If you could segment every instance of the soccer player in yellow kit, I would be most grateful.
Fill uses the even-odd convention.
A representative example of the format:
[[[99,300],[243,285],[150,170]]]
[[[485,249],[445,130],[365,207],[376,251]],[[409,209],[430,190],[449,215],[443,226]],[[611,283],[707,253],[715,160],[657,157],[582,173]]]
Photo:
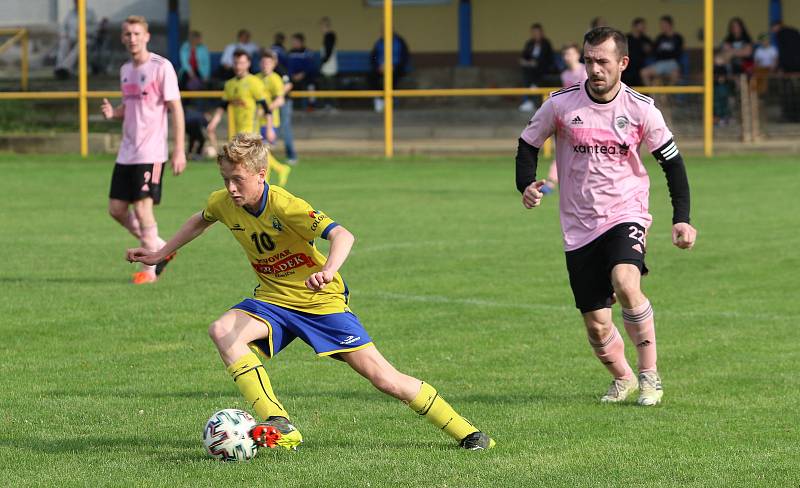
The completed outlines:
[[[212,146],[217,148],[216,129],[227,109],[229,115],[228,140],[232,139],[234,135],[241,132],[252,133],[258,132],[257,106],[263,110],[267,126],[271,126],[272,114],[265,98],[266,94],[266,89],[260,77],[249,73],[250,65],[250,59],[248,53],[243,50],[236,50],[233,55],[233,68],[235,76],[225,83],[222,102],[216,110],[207,128],[210,141]],[[291,168],[279,162],[270,154],[270,168],[278,174],[278,186],[286,186]],[[270,142],[274,140],[274,130],[269,129],[265,131],[267,137],[272,137]]]
[[[302,441],[301,433],[289,422],[289,415],[275,394],[262,363],[254,351],[270,359],[298,337],[312,347],[319,356],[331,356],[344,361],[381,391],[402,401],[469,450],[489,449],[496,443],[456,412],[431,385],[397,371],[381,354],[358,319],[349,308],[349,291],[338,271],[346,259],[355,240],[352,234],[325,214],[287,191],[266,182],[268,149],[257,135],[241,133],[222,148],[217,161],[226,188],[211,194],[204,210],[190,217],[173,238],[156,252],[141,248],[127,250],[127,259],[132,262],[155,263],[202,234],[206,228],[218,221],[227,227],[243,249],[259,281],[253,296],[234,306],[210,325],[209,334],[235,383],[246,400],[263,420],[251,433],[260,446],[296,449]],[[326,258],[313,243],[318,238],[330,240],[330,250]]]

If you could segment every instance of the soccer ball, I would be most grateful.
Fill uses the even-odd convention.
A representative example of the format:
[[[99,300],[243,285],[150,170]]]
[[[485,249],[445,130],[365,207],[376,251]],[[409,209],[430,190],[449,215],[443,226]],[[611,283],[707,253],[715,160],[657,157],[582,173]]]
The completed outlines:
[[[215,147],[211,145],[207,145],[204,150],[206,158],[213,159],[217,157],[218,153]]]
[[[213,414],[206,424],[203,435],[203,441],[208,454],[212,457],[226,461],[243,461],[251,459],[257,454],[257,445],[250,436],[250,431],[256,424],[255,419],[247,412],[236,409],[224,409]]]

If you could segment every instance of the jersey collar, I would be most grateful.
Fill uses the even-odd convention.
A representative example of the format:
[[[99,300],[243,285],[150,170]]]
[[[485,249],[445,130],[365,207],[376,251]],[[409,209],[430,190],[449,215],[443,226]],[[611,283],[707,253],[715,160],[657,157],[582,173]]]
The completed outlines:
[[[607,105],[615,101],[619,95],[619,94],[624,88],[620,82],[620,88],[613,98],[611,100],[605,101],[598,100],[593,97],[588,87],[589,80],[587,79],[583,85],[583,90],[586,95],[592,103],[600,105]]]
[[[259,208],[257,212],[252,212],[245,207],[246,211],[255,217],[259,217],[264,211],[266,207],[269,188],[269,184],[265,182],[264,185],[264,190],[262,195],[261,202]]]

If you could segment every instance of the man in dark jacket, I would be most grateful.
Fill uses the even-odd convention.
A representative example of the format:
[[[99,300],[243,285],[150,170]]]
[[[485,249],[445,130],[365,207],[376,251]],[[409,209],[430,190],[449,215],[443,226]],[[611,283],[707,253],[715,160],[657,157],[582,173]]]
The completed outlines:
[[[538,23],[534,23],[531,27],[530,32],[530,38],[526,43],[522,51],[519,61],[522,71],[523,86],[528,87],[536,87],[541,85],[545,76],[555,71],[554,54],[551,43],[544,35],[542,26]],[[531,112],[535,109],[535,105],[533,101],[530,97],[526,97],[518,110],[525,112]]]

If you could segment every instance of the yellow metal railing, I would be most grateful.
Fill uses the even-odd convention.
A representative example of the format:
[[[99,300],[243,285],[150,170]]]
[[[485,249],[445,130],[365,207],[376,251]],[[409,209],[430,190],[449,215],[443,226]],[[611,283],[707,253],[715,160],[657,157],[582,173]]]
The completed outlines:
[[[27,29],[23,28],[5,28],[0,30],[0,36],[11,35],[11,37],[0,44],[0,54],[9,49],[12,45],[18,41],[20,42],[21,55],[21,87],[23,91],[28,91],[29,67],[29,35]]]
[[[292,92],[292,96],[298,98],[365,98],[384,97],[384,145],[386,157],[393,157],[393,98],[422,97],[440,97],[540,95],[546,99],[549,93],[561,87],[539,88],[477,88],[455,89],[403,89],[395,90],[392,84],[392,0],[384,0],[384,39],[391,40],[384,43],[384,90],[332,91],[302,91]],[[85,11],[85,0],[78,0],[79,16],[79,91],[39,92],[0,92],[0,99],[25,99],[29,100],[52,99],[79,99],[81,155],[88,156],[88,99],[121,97],[121,91],[88,91],[87,84]],[[704,84],[689,86],[663,86],[635,87],[639,92],[651,94],[702,94],[704,99],[703,121],[704,127],[704,152],[706,156],[713,156],[713,65],[712,61],[713,47],[713,0],[704,0],[705,4],[704,74]],[[220,98],[223,91],[183,91],[180,95],[185,98]],[[552,153],[552,143],[548,139],[543,148],[543,153],[548,156]],[[27,88],[27,58],[25,56],[24,87]],[[27,31],[23,37],[27,47]]]

